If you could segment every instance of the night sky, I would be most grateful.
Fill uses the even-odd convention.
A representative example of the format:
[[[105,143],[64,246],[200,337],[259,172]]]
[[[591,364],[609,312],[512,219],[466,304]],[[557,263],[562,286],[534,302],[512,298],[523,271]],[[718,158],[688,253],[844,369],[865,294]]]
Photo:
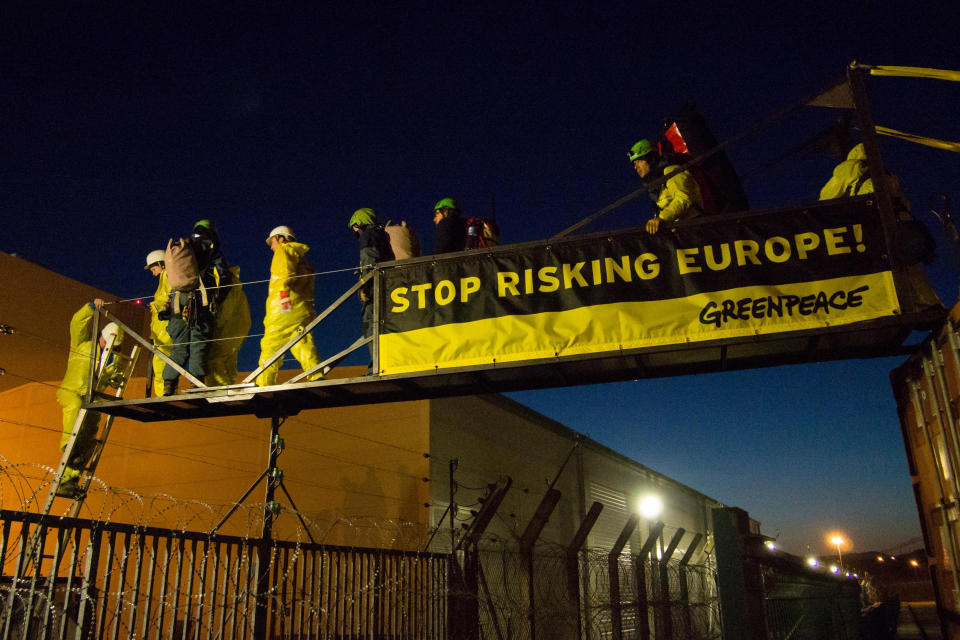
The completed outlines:
[[[477,3],[353,3],[349,8],[279,2],[241,9],[238,3],[5,3],[0,10],[0,217],[0,248],[126,298],[151,295],[156,283],[142,268],[145,255],[206,217],[218,224],[226,253],[246,281],[267,278],[271,256],[263,240],[274,225],[289,224],[311,248],[310,259],[319,272],[348,270],[358,263],[355,242],[345,223],[355,208],[374,207],[384,219],[407,220],[432,247],[432,203],[446,195],[459,199],[467,214],[496,215],[506,243],[546,238],[640,186],[624,151],[639,138],[656,136],[662,116],[694,100],[720,140],[731,138],[768,116],[841,78],[848,62],[960,69],[954,2],[904,4],[899,12],[864,2],[742,3],[735,10],[712,3]],[[920,533],[888,375],[900,358],[779,368],[509,395],[627,455],[751,515],[789,551],[823,550],[827,529],[844,529],[858,550],[887,548]],[[730,148],[754,208],[812,201],[834,166],[828,156],[782,154],[837,117],[830,109],[804,109]],[[947,140],[960,140],[958,82],[871,77],[869,85],[878,124]],[[886,138],[885,161],[899,175],[917,217],[943,238],[929,210],[933,195],[946,192],[960,210],[960,155]],[[323,354],[341,349],[358,334],[358,310],[351,306],[315,335]],[[957,281],[950,248],[942,241],[929,276],[948,306],[956,301]],[[585,230],[634,226],[651,216],[650,203],[640,198]],[[330,302],[355,280],[349,270],[317,278],[318,307]],[[262,330],[264,285],[248,288],[255,334]],[[243,350],[241,368],[254,367],[260,341],[254,337]]]

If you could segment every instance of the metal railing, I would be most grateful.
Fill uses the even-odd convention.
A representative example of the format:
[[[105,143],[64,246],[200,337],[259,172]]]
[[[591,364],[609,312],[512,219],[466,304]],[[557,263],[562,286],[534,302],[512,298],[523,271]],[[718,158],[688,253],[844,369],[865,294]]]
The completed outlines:
[[[0,556],[4,561],[0,584],[0,636],[3,640],[155,638],[211,639],[270,638],[385,638],[438,639],[446,637],[447,555],[418,552],[342,547],[216,535],[0,510]],[[31,538],[36,530],[42,551],[32,565],[27,566]]]

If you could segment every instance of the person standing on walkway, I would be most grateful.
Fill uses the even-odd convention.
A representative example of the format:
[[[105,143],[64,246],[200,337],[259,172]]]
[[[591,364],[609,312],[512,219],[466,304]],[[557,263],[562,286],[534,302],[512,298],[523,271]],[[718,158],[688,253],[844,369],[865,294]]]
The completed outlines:
[[[269,282],[260,359],[260,366],[316,316],[314,304],[314,269],[305,257],[310,248],[297,240],[290,226],[280,225],[270,231],[266,241],[273,254]],[[305,371],[317,366],[320,362],[312,335],[308,334],[291,347],[290,352]],[[277,360],[260,374],[255,381],[258,386],[268,386],[276,383],[281,361]],[[318,371],[306,379],[313,380],[322,378],[324,373]]]

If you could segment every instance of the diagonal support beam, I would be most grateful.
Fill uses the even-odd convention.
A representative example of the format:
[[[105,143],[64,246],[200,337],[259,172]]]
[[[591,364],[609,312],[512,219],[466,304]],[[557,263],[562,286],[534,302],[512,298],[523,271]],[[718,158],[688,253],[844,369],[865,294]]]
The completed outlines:
[[[116,323],[123,330],[125,335],[129,335],[154,355],[158,356],[162,360],[167,364],[175,369],[189,381],[197,387],[206,387],[206,385],[175,362],[167,355],[158,350],[147,340],[134,331],[114,315],[106,310],[101,311],[107,319]]]
[[[374,276],[375,271],[371,271],[359,278],[357,283],[345,292],[286,343],[276,352],[268,358],[255,370],[248,375],[242,382],[247,383],[254,381],[263,371],[285,355],[291,347],[300,341],[308,334],[323,320],[354,294]]]
[[[287,381],[287,384],[293,384],[321,370],[325,374],[337,364],[338,362],[351,353],[371,342],[374,338],[370,336],[365,338],[362,337],[358,339],[347,348],[328,358],[317,365]]]

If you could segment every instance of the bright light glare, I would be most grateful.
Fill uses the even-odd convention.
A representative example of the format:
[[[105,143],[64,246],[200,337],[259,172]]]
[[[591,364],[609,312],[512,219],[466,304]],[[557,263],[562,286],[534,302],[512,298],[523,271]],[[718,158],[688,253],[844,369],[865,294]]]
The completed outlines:
[[[829,569],[831,573],[835,574],[839,573],[839,569],[837,565],[830,565]]]
[[[807,564],[811,567],[815,568],[819,566],[817,559],[813,557],[809,557],[808,559],[807,557]]]
[[[777,549],[774,542],[769,540],[768,540],[764,542],[765,546],[772,552],[772,551],[776,551]]]
[[[881,563],[885,561],[883,557],[884,556],[877,556],[876,558],[877,562],[881,562]]]
[[[919,565],[918,561],[915,559],[911,559],[910,561],[910,565],[914,567],[918,567]]]
[[[835,535],[830,537],[830,543],[835,546],[843,546],[846,542],[844,538],[839,535]]]
[[[663,513],[664,507],[661,497],[652,494],[648,494],[640,499],[638,503],[638,510],[641,516],[648,520],[656,520]]]

